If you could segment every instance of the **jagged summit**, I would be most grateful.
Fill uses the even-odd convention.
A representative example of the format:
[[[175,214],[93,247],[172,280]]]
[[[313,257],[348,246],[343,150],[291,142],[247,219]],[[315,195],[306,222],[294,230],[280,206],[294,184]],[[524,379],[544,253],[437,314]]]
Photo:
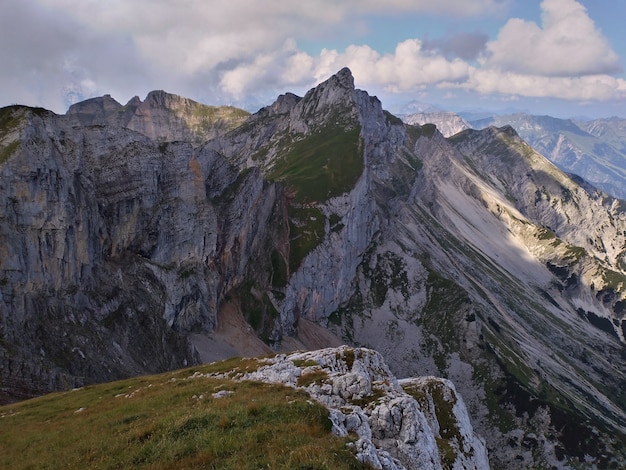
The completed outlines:
[[[126,128],[136,131],[150,138],[163,141],[185,140],[200,144],[241,124],[250,115],[245,111],[227,106],[207,106],[186,98],[160,90],[156,90],[148,93],[144,101],[135,95],[124,107],[108,95],[91,99],[72,105],[65,116],[72,125],[102,125]]]
[[[346,90],[355,90],[354,78],[351,71],[348,67],[344,67],[335,74],[330,77],[324,82],[319,85],[322,85],[317,87],[310,91],[312,91],[321,87],[322,88],[330,87],[331,88],[342,88]]]

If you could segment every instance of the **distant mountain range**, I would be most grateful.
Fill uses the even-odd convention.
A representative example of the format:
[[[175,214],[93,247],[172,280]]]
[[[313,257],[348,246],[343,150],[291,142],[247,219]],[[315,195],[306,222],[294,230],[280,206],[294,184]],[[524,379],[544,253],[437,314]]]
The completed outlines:
[[[626,120],[616,117],[586,121],[532,115],[523,113],[476,118],[476,114],[459,114],[438,111],[416,113],[402,116],[405,122],[413,124],[434,123],[445,136],[450,136],[467,128],[482,129],[491,126],[511,125],[525,141],[564,171],[577,175],[595,187],[615,197],[626,200]]]

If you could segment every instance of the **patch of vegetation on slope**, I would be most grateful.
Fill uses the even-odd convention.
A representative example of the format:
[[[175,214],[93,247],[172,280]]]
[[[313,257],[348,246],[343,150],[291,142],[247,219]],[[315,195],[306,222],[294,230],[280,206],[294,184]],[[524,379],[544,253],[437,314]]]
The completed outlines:
[[[307,394],[282,385],[234,381],[228,378],[206,378],[200,374],[242,372],[255,370],[259,363],[256,359],[233,359],[227,361],[159,375],[142,377],[53,394],[0,408],[0,468],[146,468],[155,469],[178,468],[218,468],[222,469],[263,468],[351,469],[362,468],[346,445],[346,441],[331,434],[331,424],[326,407],[310,401]]]
[[[311,134],[294,142],[286,137],[279,139],[280,150],[271,169],[267,174],[268,180],[284,182],[291,194],[289,212],[290,241],[289,270],[292,274],[297,270],[306,256],[321,243],[325,235],[326,217],[316,205],[347,192],[353,188],[364,169],[363,152],[360,136],[360,126],[354,124],[342,126],[328,123],[321,126]]]
[[[6,106],[0,109],[0,164],[5,163],[19,147],[21,142],[18,138],[18,133],[10,135],[19,130],[20,125],[22,124],[27,114],[30,113],[40,116],[54,113],[43,108],[35,107],[30,107],[19,105]]]
[[[326,217],[321,210],[315,207],[291,207],[289,211],[290,213],[289,225],[290,231],[290,242],[289,265],[290,272],[295,272],[299,267],[306,256],[309,253],[319,245],[324,238],[325,232]]]
[[[19,112],[24,109],[22,106],[10,106],[6,107],[0,108],[0,138],[4,137],[4,136],[18,127],[24,115],[24,114]]]
[[[294,191],[294,202],[303,203],[322,202],[351,190],[362,173],[364,168],[363,153],[360,137],[360,126],[356,126],[347,130],[343,127],[330,124],[326,124],[302,139],[292,143],[285,151],[280,153],[273,167],[267,176],[271,180],[279,180],[284,182],[288,187]]]
[[[21,142],[18,140],[12,142],[5,146],[4,146],[0,144],[0,164],[1,164],[7,161],[11,155],[15,152],[20,145]]]
[[[248,280],[229,293],[226,300],[237,299],[242,313],[248,323],[266,344],[270,344],[271,340],[271,335],[275,320],[279,317],[279,313],[272,302],[268,293],[253,281]],[[274,295],[280,295],[280,291],[275,291]]]
[[[9,134],[17,130],[25,115],[24,110],[29,109],[21,106],[7,106],[9,107],[0,108],[0,164],[6,162],[12,154],[16,151],[20,144],[20,140],[12,140],[8,138],[9,142],[3,142]]]
[[[450,393],[439,380],[432,380],[427,382],[421,387],[416,387],[411,384],[403,385],[404,391],[413,397],[419,404],[422,410],[430,410],[429,397],[432,401],[437,421],[439,424],[439,435],[435,437],[436,441],[444,468],[453,468],[457,457],[456,446],[462,450],[465,448],[465,443],[456,419],[453,408],[457,402],[457,397],[452,394],[446,397],[446,392]]]
[[[422,326],[431,335],[426,338],[426,347],[434,359],[439,371],[444,373],[447,367],[446,359],[450,353],[460,350],[457,322],[465,306],[471,303],[469,297],[463,288],[451,280],[444,277],[434,269],[428,269],[428,277],[426,283],[426,287],[428,298],[420,317],[415,321]]]

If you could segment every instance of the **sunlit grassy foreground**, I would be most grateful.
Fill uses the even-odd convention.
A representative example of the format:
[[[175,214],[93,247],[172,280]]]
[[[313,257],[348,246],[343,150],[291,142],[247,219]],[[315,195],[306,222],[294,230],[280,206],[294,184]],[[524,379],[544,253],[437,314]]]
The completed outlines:
[[[306,393],[284,386],[250,382],[238,382],[225,378],[190,377],[197,371],[204,373],[254,367],[255,361],[238,359],[175,372],[86,387],[78,390],[53,394],[0,408],[0,468],[14,469],[77,468],[141,468],[160,469],[164,468],[251,469],[267,468],[304,469],[340,469],[361,468],[345,441],[331,434],[327,408],[309,400]]]

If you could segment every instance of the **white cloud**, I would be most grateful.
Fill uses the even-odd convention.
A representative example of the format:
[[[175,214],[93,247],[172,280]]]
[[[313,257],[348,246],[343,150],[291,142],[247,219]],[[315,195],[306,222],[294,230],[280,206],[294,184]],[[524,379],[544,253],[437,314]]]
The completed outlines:
[[[314,57],[287,46],[277,53],[259,55],[249,62],[243,63],[224,74],[221,83],[224,89],[238,98],[253,91],[260,81],[266,84],[272,83],[278,86],[311,86],[347,66],[352,70],[357,86],[364,88],[374,86],[394,93],[415,92],[428,85],[451,82],[460,82],[467,78],[470,67],[467,63],[459,59],[450,60],[423,51],[421,40],[411,39],[398,44],[393,54],[382,55],[368,46],[348,46],[344,52],[324,49],[319,56]]]
[[[489,95],[498,94],[508,96],[550,98],[558,98],[566,100],[584,102],[597,101],[621,100],[626,99],[626,80],[605,74],[589,75],[578,77],[555,77],[525,74],[495,69],[474,69],[470,75],[470,79],[459,87]]]
[[[269,53],[259,54],[250,61],[241,64],[225,72],[220,81],[221,88],[236,99],[241,100],[248,94],[253,94],[258,87],[260,82],[270,88],[278,88],[290,86],[314,85],[313,75],[314,59],[306,53],[297,50],[293,41],[288,39],[280,50]]]
[[[520,19],[511,19],[504,25],[495,41],[488,43],[487,47],[490,54],[485,64],[486,67],[498,67],[504,70],[522,74],[546,76],[570,76],[593,75],[620,72],[619,58],[588,15],[585,7],[575,0],[545,0],[541,3],[542,15],[542,25]]]
[[[297,42],[319,42],[325,37],[345,39],[352,27],[368,27],[373,17],[420,14],[453,16],[492,15],[506,7],[512,0],[477,0],[462,2],[455,0],[312,0],[304,2],[235,0],[222,1],[212,0],[22,0],[18,2],[0,2],[0,30],[12,39],[11,44],[0,43],[0,105],[16,102],[44,106],[62,113],[70,102],[108,92],[121,102],[135,95],[143,96],[152,89],[162,89],[212,104],[263,101],[286,91],[302,92],[346,66],[351,67],[358,87],[377,92],[417,94],[432,87],[509,96],[556,96],[571,100],[618,99],[624,97],[624,81],[609,75],[619,69],[619,59],[580,3],[574,0],[544,0],[542,25],[512,18],[501,29],[496,39],[487,43],[488,54],[474,60],[488,38],[479,32],[449,35],[440,40],[402,39],[391,53],[382,53],[369,44],[354,44],[341,49],[323,49],[317,53],[302,51]]]
[[[192,74],[214,69],[221,65],[239,61],[248,62],[255,61],[257,55],[280,48],[285,38],[304,37],[319,37],[338,25],[359,16],[375,14],[387,15],[424,12],[459,16],[476,15],[501,8],[509,0],[474,0],[470,2],[459,2],[455,0],[348,0],[340,2],[333,0],[310,0],[305,2],[233,0],[223,1],[187,0],[178,2],[170,0],[115,0],[105,1],[83,0],[38,0],[43,4],[58,11],[65,12],[90,30],[130,37],[139,54],[147,60],[165,67],[175,66],[181,73]]]
[[[327,75],[331,69],[337,69],[344,65],[350,67],[355,77],[356,82],[361,86],[373,85],[382,87],[391,92],[403,92],[416,91],[425,86],[446,82],[457,82],[466,78],[469,70],[469,65],[460,59],[448,60],[441,56],[429,54],[423,51],[421,41],[417,39],[409,39],[398,44],[393,54],[381,55],[368,46],[349,46],[343,54],[326,51],[325,55],[331,54],[332,61],[322,56],[321,64],[325,67],[317,71],[319,76],[322,71]]]
[[[585,7],[575,0],[542,0],[542,25],[516,18],[511,19],[502,27],[496,39],[487,44],[487,54],[478,67],[471,67],[468,80],[459,87],[485,95],[496,95],[515,97],[557,98],[578,102],[621,100],[626,99],[626,81],[611,75],[621,70],[619,58],[587,13]]]

